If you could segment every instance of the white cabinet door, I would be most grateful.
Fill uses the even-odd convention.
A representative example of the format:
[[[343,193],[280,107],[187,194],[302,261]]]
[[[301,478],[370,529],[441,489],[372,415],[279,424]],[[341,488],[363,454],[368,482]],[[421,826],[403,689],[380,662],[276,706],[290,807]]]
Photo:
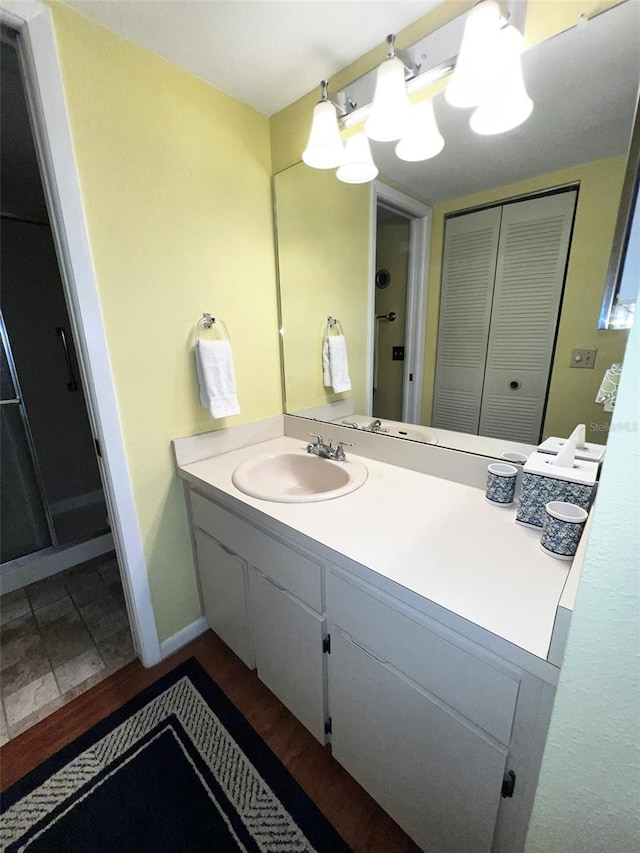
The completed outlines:
[[[206,619],[208,624],[247,666],[254,669],[255,665],[249,629],[246,593],[246,565],[239,557],[226,549],[221,544],[196,527],[194,532],[201,592]]]
[[[406,831],[423,850],[435,853],[480,853],[491,850],[507,756],[506,749],[363,649],[332,626],[329,661],[329,704],[332,722],[332,754]]]
[[[255,569],[250,566],[250,616],[258,676],[320,742],[324,743],[325,706],[323,637],[325,620]]]

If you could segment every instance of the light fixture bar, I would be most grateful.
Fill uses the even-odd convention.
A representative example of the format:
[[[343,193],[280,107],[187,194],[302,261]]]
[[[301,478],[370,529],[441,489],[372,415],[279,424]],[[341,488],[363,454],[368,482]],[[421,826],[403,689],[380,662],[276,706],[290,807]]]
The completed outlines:
[[[420,90],[442,78],[453,71],[463,37],[466,13],[457,17],[402,51],[393,45],[395,54],[408,69],[414,68],[414,76],[407,81],[407,90],[410,94]],[[366,120],[371,109],[377,74],[377,67],[352,81],[335,93],[333,99],[341,106],[340,127],[348,127]],[[510,23],[522,32],[526,15],[527,0],[509,0],[501,5]]]

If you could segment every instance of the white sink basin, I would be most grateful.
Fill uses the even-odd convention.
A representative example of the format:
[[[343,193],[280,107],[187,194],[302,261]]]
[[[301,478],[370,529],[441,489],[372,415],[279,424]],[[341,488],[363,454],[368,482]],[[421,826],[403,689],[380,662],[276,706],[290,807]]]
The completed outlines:
[[[324,501],[345,495],[361,487],[369,476],[365,464],[350,457],[344,463],[317,457],[304,451],[293,451],[252,458],[240,464],[232,474],[232,481],[236,488],[248,495],[260,499],[278,502],[309,502]]]

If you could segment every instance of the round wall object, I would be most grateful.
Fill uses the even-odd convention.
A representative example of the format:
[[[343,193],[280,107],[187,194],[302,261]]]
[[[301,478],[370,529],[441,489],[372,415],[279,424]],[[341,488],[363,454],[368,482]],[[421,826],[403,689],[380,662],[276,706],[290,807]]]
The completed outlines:
[[[389,286],[391,279],[389,271],[385,269],[381,269],[376,272],[375,279],[375,284],[378,289],[383,289]]]

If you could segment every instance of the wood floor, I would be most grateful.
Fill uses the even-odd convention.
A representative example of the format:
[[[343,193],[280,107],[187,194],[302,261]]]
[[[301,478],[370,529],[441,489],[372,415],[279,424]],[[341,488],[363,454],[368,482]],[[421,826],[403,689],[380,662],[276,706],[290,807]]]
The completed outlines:
[[[4,790],[14,782],[114,710],[132,698],[142,689],[189,657],[195,657],[255,729],[353,850],[362,853],[414,853],[419,849],[398,826],[340,766],[332,757],[328,747],[322,747],[258,679],[212,632],[208,632],[154,668],[146,669],[136,660],[8,743],[0,751],[0,790]]]

